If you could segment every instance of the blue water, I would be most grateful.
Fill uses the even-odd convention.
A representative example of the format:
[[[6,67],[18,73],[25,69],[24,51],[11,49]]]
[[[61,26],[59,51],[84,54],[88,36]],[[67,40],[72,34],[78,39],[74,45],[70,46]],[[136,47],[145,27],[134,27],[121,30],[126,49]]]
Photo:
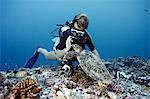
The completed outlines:
[[[51,31],[56,28],[56,24],[66,23],[64,22],[71,19],[77,14],[81,12],[87,13],[90,19],[90,23],[88,29],[92,37],[95,46],[99,52],[102,59],[109,59],[126,56],[130,56],[134,55],[142,57],[146,59],[150,59],[150,39],[149,41],[150,35],[149,36],[150,28],[150,10],[149,6],[150,4],[149,0],[1,0],[0,5],[0,49],[0,70],[9,69],[15,69],[23,66],[26,60],[31,56],[38,45],[48,49],[48,50],[52,50],[53,44],[51,40],[52,36],[50,34]],[[45,60],[43,56],[41,55],[38,61],[35,65],[36,66],[44,64],[55,64],[57,61],[51,61]]]

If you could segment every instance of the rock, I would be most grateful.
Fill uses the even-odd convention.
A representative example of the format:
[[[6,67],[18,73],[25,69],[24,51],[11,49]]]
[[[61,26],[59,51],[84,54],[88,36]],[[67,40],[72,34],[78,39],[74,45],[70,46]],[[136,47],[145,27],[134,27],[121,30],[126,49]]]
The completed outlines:
[[[19,72],[26,71],[28,76],[32,78],[32,79],[36,79],[37,81],[35,85],[36,87],[31,86],[32,88],[31,92],[33,93],[37,93],[38,94],[33,94],[39,99],[85,99],[86,97],[92,99],[105,99],[109,98],[116,99],[133,99],[131,98],[138,99],[149,99],[150,95],[150,92],[149,71],[147,70],[150,66],[150,61],[147,61],[141,58],[134,56],[131,57],[121,57],[108,61],[110,62],[103,60],[102,62],[106,63],[107,62],[106,66],[111,75],[113,75],[114,76],[119,70],[119,79],[115,78],[115,77],[112,79],[112,83],[108,84],[101,83],[98,83],[99,81],[92,78],[79,67],[78,69],[73,72],[72,76],[68,76],[60,75],[60,66],[56,67],[52,67],[48,65],[39,68],[25,69],[21,69],[17,70],[17,74]],[[15,97],[16,94],[13,94],[15,91],[18,92],[18,90],[13,90],[11,93],[10,89],[14,87],[16,87],[17,83],[21,82],[19,85],[24,86],[26,86],[27,83],[26,78],[26,77],[19,79],[15,77],[6,77],[5,79],[6,74],[11,73],[11,71],[6,72],[0,72],[0,99],[4,97],[4,99],[8,96],[4,95],[9,93],[11,98]],[[28,90],[24,92],[29,93],[28,88],[30,89],[29,85],[26,87],[27,88],[23,87],[21,88]],[[129,78],[128,75],[133,75]],[[22,96],[23,99],[27,96]],[[21,83],[25,81],[26,83]]]
[[[145,70],[147,74],[150,74],[150,64],[148,65],[147,65]],[[150,63],[150,62],[149,61],[149,63]]]
[[[3,74],[0,73],[0,86],[3,86],[4,84],[5,79],[3,75]]]
[[[110,99],[117,99],[117,95],[116,94],[112,92],[108,92],[108,97],[109,95]]]
[[[34,70],[36,74],[41,74],[42,72],[41,67],[36,68],[32,69]]]
[[[14,86],[12,86],[11,91],[11,92],[8,97],[16,98],[20,99],[21,98],[34,98],[32,97],[36,98],[37,94],[41,92],[39,91],[42,91],[42,88],[38,86],[37,85],[37,80],[35,79],[33,79],[29,77],[28,77],[23,80],[19,82]]]
[[[0,94],[0,99],[5,99],[4,96],[4,94]]]
[[[150,87],[150,81],[146,86],[146,87]]]
[[[86,93],[85,92],[83,97],[86,99],[94,99],[91,94]]]
[[[23,70],[21,71],[19,71],[14,75],[18,78],[25,78],[27,75],[27,71]]]
[[[134,82],[137,83],[141,84],[142,85],[146,85],[147,86],[149,82],[150,84],[150,76],[146,76],[144,77],[139,77],[135,78]]]
[[[146,85],[143,90],[145,91],[143,92],[150,93],[150,87],[146,87]]]
[[[63,93],[64,92],[61,92],[60,90],[55,93],[56,97],[65,99],[65,97]]]
[[[39,98],[42,99],[48,99],[50,92],[48,90],[44,90],[41,97]]]
[[[54,83],[53,84],[53,79],[51,78],[49,78],[45,80],[45,84],[47,87],[51,87]]]
[[[66,75],[64,76],[68,76],[71,75],[71,69],[69,65],[65,64],[61,69],[62,73]]]
[[[71,91],[71,89],[68,89],[65,85],[61,86],[64,88],[61,89],[64,94],[64,96],[68,99],[70,99]]]
[[[121,78],[125,78],[128,79],[132,76],[130,75],[128,75],[123,72],[117,71],[116,75],[117,77],[117,79]]]
[[[49,99],[47,96],[43,95],[39,97],[41,98],[39,99]]]
[[[78,83],[85,87],[86,88],[90,86],[93,82],[94,80],[90,77],[86,75],[83,71],[79,70],[78,70],[76,71],[75,71],[72,77],[72,81],[76,83]]]

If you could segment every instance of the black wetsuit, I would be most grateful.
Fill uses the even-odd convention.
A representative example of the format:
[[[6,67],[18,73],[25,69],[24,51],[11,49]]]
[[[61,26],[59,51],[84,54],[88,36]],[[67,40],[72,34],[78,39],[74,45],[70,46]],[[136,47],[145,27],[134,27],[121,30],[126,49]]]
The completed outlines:
[[[94,50],[94,46],[90,37],[86,31],[83,36],[75,36],[71,33],[71,29],[69,29],[63,32],[63,36],[61,38],[60,36],[60,41],[58,45],[57,44],[56,49],[60,50],[64,50],[62,49],[66,48],[66,41],[69,36],[75,37],[71,39],[73,39],[72,45],[73,44],[77,44],[83,48],[81,49],[85,49],[85,47],[86,43],[89,48],[91,52],[92,51]]]
[[[73,40],[72,44],[77,44],[82,47],[83,51],[85,49],[85,45],[87,45],[89,47],[90,51],[93,51],[95,49],[92,41],[90,37],[86,31],[85,30],[83,36],[79,36],[73,35],[72,31],[71,33],[71,28],[67,29],[66,31],[62,32],[62,34],[60,36],[60,40],[57,46],[56,47],[57,50],[64,50],[62,49],[66,48],[66,41],[69,36],[70,36],[74,37],[71,39]],[[77,61],[76,57],[75,57],[70,60],[63,62],[62,65],[65,64],[69,65],[70,66],[71,66],[73,62]]]

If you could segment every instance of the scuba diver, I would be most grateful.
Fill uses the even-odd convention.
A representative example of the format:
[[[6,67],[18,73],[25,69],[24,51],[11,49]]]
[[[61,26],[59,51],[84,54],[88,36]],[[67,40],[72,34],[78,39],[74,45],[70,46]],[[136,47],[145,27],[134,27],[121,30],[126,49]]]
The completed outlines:
[[[74,50],[71,48],[71,44],[77,44],[82,47],[82,48],[84,51],[86,44],[92,53],[93,52],[99,58],[100,58],[98,53],[95,47],[89,34],[86,29],[88,28],[89,20],[87,15],[83,13],[80,13],[73,18],[72,22],[69,23],[69,22],[61,27],[59,31],[59,36],[56,40],[53,48],[54,50],[49,52],[45,49],[40,47],[37,47],[37,49],[32,57],[25,63],[24,67],[27,68],[32,68],[32,67],[38,58],[39,54],[43,54],[44,55],[46,59],[51,60],[62,60],[63,56],[69,51]],[[67,65],[68,66],[71,68],[72,63],[78,59],[75,58],[73,59],[71,59],[64,62],[63,60],[62,64],[62,68]]]

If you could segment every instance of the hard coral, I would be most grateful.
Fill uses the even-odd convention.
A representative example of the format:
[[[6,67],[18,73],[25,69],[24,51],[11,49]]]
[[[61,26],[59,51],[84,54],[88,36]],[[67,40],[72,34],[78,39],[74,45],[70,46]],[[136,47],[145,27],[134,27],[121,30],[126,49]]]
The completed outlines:
[[[22,82],[18,82],[15,86],[13,86],[11,90],[12,90],[9,96],[8,95],[8,99],[14,98],[15,99],[30,98],[34,99],[35,97],[36,99],[37,94],[41,92],[40,91],[43,89],[37,86],[37,81],[35,79],[29,78],[25,78],[27,79],[20,81]]]
[[[79,70],[78,70],[74,72],[72,77],[72,81],[79,84],[84,85],[82,86],[86,88],[89,87],[92,83],[93,85],[93,81],[95,81],[90,77],[86,75],[83,71]]]
[[[107,90],[113,92],[118,93],[122,93],[123,91],[123,87],[119,85],[111,84],[107,84],[106,87]]]

